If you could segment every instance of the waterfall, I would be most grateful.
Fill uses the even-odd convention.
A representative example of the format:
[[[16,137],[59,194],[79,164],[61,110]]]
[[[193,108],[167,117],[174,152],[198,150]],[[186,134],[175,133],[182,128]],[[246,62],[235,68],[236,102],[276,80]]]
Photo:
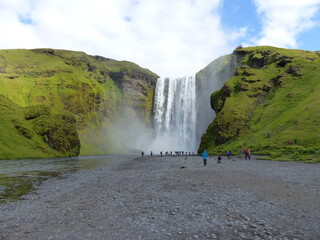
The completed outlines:
[[[154,146],[155,150],[164,151],[176,151],[195,152],[197,151],[196,128],[196,107],[195,100],[196,102],[195,76],[190,77],[174,78],[159,78],[157,81],[155,96],[154,111],[154,121],[156,133],[156,137]]]

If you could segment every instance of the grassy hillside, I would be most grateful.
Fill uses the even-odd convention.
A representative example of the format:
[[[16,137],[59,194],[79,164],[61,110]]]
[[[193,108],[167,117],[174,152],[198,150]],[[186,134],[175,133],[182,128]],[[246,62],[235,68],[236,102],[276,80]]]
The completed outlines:
[[[65,113],[53,114],[48,107],[41,105],[34,107],[21,107],[0,94],[0,141],[1,145],[0,154],[2,159],[9,159],[13,156],[16,158],[30,158],[76,156],[80,153],[80,141],[76,129],[75,120],[72,115]]]
[[[320,101],[320,53],[300,50],[292,50],[269,47],[251,47],[235,50],[233,54],[238,58],[239,66],[236,70],[235,76],[229,79],[222,89],[213,93],[211,97],[211,104],[217,115],[203,136],[199,150],[208,149],[210,153],[223,153],[228,150],[238,154],[240,147],[250,148],[256,154],[267,154],[277,160],[299,160],[309,162],[320,162],[320,113],[319,109]],[[292,144],[287,144],[289,139]]]
[[[58,115],[63,112],[69,113],[76,121],[75,125],[81,141],[81,154],[106,153],[114,152],[115,145],[106,137],[106,133],[121,116],[123,109],[131,108],[131,114],[143,121],[148,123],[152,110],[152,104],[155,85],[158,76],[150,71],[130,62],[113,60],[97,56],[91,56],[81,52],[47,49],[35,49],[33,50],[0,50],[0,94],[14,103],[17,108],[33,107],[43,105],[50,109],[51,114],[48,120],[50,122],[52,116]],[[14,149],[14,145],[9,145],[2,140],[0,143],[0,158],[19,158],[20,154],[2,155],[1,149],[6,147]],[[1,132],[3,139],[10,138],[10,132],[5,131]],[[3,111],[3,121],[10,121],[14,116],[7,119]],[[24,125],[26,120],[21,120]]]
[[[196,136],[198,141],[200,141],[202,135],[206,130],[207,126],[211,123],[215,115],[210,106],[210,97],[212,93],[217,90],[222,88],[223,84],[230,78],[234,75],[235,70],[237,62],[236,56],[229,54],[220,57],[216,59],[209,64],[204,68],[199,71],[196,75],[196,97],[197,95],[196,104],[197,113],[196,130],[197,128]]]

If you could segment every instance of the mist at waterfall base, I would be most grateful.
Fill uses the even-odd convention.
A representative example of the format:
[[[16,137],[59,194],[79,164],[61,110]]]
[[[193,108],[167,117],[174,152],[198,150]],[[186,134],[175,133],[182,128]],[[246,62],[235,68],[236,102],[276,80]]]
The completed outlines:
[[[120,121],[114,125],[113,131],[109,131],[109,135],[118,146],[122,146],[122,151],[137,152],[144,152],[149,155],[151,151],[155,154],[159,154],[162,150],[163,153],[180,151],[181,152],[196,153],[197,149],[196,132],[196,114],[195,103],[196,99],[195,86],[195,76],[170,79],[168,78],[158,78],[155,93],[153,117],[153,124],[148,126],[138,118],[133,109],[127,108]]]

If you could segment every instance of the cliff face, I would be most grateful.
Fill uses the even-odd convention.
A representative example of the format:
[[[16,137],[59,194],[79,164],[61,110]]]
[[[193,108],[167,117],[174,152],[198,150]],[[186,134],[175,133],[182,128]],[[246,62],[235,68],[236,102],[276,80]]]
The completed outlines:
[[[210,153],[223,153],[229,149],[236,155],[242,146],[251,149],[254,153],[269,154],[276,159],[288,159],[303,160],[312,162],[319,161],[320,149],[320,133],[314,130],[320,128],[320,111],[318,110],[320,102],[320,53],[298,50],[292,50],[269,47],[252,47],[235,50],[233,54],[238,63],[234,76],[227,81],[222,88],[211,95],[211,105],[217,115],[202,137],[199,150],[208,149]],[[292,144],[287,144],[289,139]]]
[[[1,147],[1,158],[24,158],[47,157],[77,156],[80,151],[80,142],[77,131],[74,117],[67,112],[53,113],[47,106],[41,105],[30,107],[22,107],[14,103],[4,96],[0,94],[0,125],[1,133],[0,137]]]
[[[76,129],[76,135],[80,140],[80,144],[76,144],[80,150],[81,142],[81,154],[110,153],[117,152],[111,138],[106,137],[108,131],[114,127],[122,117],[133,117],[145,123],[149,123],[152,110],[152,104],[157,75],[146,69],[141,68],[134,63],[109,59],[98,56],[91,56],[81,52],[47,49],[35,49],[33,50],[0,50],[0,93],[18,108],[27,108],[32,112],[43,106],[50,114],[42,114],[33,120],[37,126],[47,126],[45,130],[40,127],[34,127],[36,135],[59,135],[64,129],[56,126],[52,122],[66,121],[69,129]],[[57,145],[64,145],[65,137],[60,144],[43,136],[43,140],[52,150]],[[68,149],[64,155],[76,156],[79,152]],[[0,150],[0,158],[16,158],[15,154],[2,155]],[[21,118],[20,122],[23,126],[29,119]],[[28,140],[34,141],[33,137]],[[71,136],[75,134],[72,130]],[[61,113],[66,114],[61,117]],[[5,143],[0,142],[0,146]],[[5,130],[4,137],[7,134]]]
[[[215,116],[215,113],[210,106],[210,97],[213,92],[220,89],[228,79],[234,76],[235,71],[237,63],[237,60],[235,56],[231,54],[220,57],[209,64],[203,69],[199,71],[196,75],[196,94],[197,98],[196,101],[197,119],[196,126],[196,138],[200,140],[203,133],[205,133],[207,126],[211,123]]]

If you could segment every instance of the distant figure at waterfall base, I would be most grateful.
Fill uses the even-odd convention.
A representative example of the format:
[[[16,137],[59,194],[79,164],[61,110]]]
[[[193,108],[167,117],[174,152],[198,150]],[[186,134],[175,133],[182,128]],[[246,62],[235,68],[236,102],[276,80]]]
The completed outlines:
[[[207,164],[208,153],[207,153],[205,149],[204,152],[202,154],[204,166],[208,165]]]
[[[222,158],[220,154],[218,157],[218,159],[217,163],[221,163]]]
[[[225,154],[227,154],[228,159],[231,159],[231,152],[229,151]]]

